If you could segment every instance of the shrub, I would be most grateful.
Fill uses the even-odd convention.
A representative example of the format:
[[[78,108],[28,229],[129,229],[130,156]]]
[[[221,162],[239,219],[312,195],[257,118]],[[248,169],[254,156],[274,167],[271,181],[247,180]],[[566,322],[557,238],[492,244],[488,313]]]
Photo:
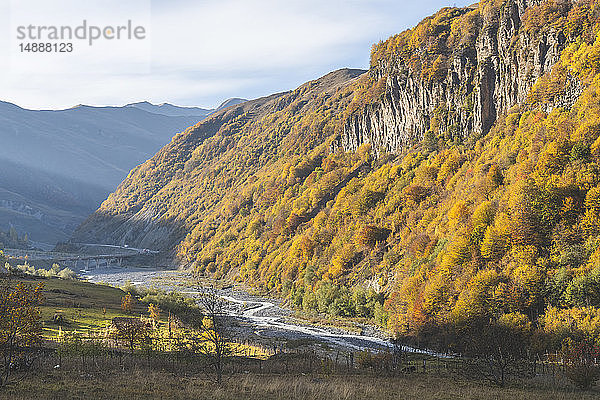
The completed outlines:
[[[68,268],[61,269],[60,265],[55,263],[48,271],[42,268],[37,269],[27,263],[21,265],[17,265],[16,269],[26,274],[31,275],[45,277],[49,278],[54,277],[62,279],[76,279],[76,273]]]
[[[594,343],[587,341],[575,342],[568,340],[564,348],[566,369],[565,373],[568,379],[577,387],[581,389],[586,389],[592,386],[600,377],[600,367],[595,363],[600,354],[600,348]]]

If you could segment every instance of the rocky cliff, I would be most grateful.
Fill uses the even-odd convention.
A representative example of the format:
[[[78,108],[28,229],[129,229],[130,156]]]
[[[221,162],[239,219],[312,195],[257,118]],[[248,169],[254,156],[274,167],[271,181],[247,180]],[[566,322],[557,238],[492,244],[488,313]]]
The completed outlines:
[[[343,131],[335,145],[349,151],[356,150],[362,143],[371,143],[374,152],[397,152],[423,138],[428,131],[448,139],[464,138],[472,134],[478,135],[487,133],[499,114],[517,104],[524,103],[535,82],[556,64],[568,40],[563,30],[554,27],[555,20],[547,16],[548,3],[535,0],[509,0],[498,5],[482,4],[460,9],[447,9],[426,20],[409,33],[408,43],[402,43],[407,36],[406,32],[375,46],[370,74],[373,81],[384,80],[386,90],[376,101],[357,110],[348,117],[343,127]],[[569,106],[577,96],[578,82],[570,78],[571,94],[555,101],[556,105]],[[566,16],[572,4],[568,2],[553,2],[550,10]],[[423,59],[428,57],[435,59],[430,69],[424,72]],[[428,29],[436,36],[437,43],[432,44],[432,38],[420,32]],[[419,57],[420,68],[413,68],[415,55]],[[421,39],[420,45],[411,44],[417,39]]]

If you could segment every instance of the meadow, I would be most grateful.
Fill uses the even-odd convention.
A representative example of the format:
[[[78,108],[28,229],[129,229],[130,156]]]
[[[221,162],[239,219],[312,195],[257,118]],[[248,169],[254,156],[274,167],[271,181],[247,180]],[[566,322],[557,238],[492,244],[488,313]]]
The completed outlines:
[[[541,388],[533,386],[503,387],[491,386],[484,382],[468,380],[453,376],[436,376],[429,374],[416,374],[394,377],[377,376],[373,374],[325,376],[321,375],[249,374],[242,373],[229,376],[220,386],[204,375],[188,375],[137,369],[135,370],[86,373],[71,371],[51,371],[34,376],[0,392],[0,399],[22,400],[34,398],[39,399],[125,399],[129,400],[140,399],[253,399],[268,400],[299,399],[306,400],[319,399],[338,400],[361,399],[417,399],[421,400],[446,399],[491,399],[528,400],[597,399],[600,394],[598,390],[584,392],[562,388]]]
[[[113,318],[139,315],[147,313],[147,305],[140,303],[134,303],[131,313],[125,313],[121,307],[121,299],[127,294],[121,289],[106,285],[96,284],[78,280],[66,280],[55,278],[43,278],[31,276],[23,276],[19,277],[12,277],[6,281],[11,286],[21,283],[32,285],[43,284],[44,303],[40,308],[44,339],[55,339],[61,330],[65,332],[72,331],[87,331],[105,328]],[[62,323],[57,323],[55,316],[61,315]]]

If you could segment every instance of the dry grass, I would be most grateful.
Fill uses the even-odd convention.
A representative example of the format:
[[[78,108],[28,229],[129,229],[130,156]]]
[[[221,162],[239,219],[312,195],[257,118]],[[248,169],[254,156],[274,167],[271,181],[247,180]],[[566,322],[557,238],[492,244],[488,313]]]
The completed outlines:
[[[29,379],[16,385],[0,390],[0,399],[23,400],[66,399],[95,399],[126,400],[141,399],[249,399],[272,400],[294,399],[311,400],[315,399],[338,400],[363,399],[507,399],[512,400],[563,399],[594,399],[600,396],[599,391],[580,392],[568,389],[510,388],[497,388],[484,383],[426,375],[415,375],[403,377],[343,376],[325,377],[241,374],[230,377],[221,387],[206,377],[183,377],[161,372],[132,371],[120,373],[83,374],[53,371]]]

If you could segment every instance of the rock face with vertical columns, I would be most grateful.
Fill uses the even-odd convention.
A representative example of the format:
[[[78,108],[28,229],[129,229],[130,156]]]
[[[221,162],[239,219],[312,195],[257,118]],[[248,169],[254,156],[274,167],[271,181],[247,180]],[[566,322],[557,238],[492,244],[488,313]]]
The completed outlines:
[[[449,51],[446,70],[438,79],[428,80],[408,66],[404,57],[392,54],[376,61],[369,71],[373,80],[384,79],[385,91],[378,100],[358,109],[345,120],[341,134],[333,146],[349,151],[356,150],[361,144],[370,143],[375,153],[388,152],[399,152],[404,148],[422,139],[435,121],[437,134],[453,138],[487,133],[498,116],[513,106],[525,102],[528,94],[538,78],[549,71],[560,59],[560,55],[569,40],[559,28],[528,31],[524,26],[524,18],[529,7],[541,7],[540,0],[507,0],[495,11],[486,11],[481,7],[469,7],[459,10],[463,14],[471,12],[474,16],[476,33],[470,43],[463,43]],[[569,87],[575,95],[567,95],[555,102],[554,106],[570,106],[577,97],[578,82],[571,78]],[[567,12],[570,4],[566,3],[564,7]]]

